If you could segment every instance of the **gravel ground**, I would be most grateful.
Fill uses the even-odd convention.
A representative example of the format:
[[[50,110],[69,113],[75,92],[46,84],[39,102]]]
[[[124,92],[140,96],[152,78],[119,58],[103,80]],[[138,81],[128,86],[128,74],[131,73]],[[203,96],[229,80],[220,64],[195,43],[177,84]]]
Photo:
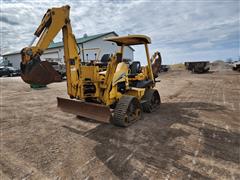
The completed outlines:
[[[203,74],[194,74],[184,71],[172,71],[160,75],[161,82],[156,87],[161,94],[162,104],[159,110],[151,114],[145,114],[142,120],[127,128],[121,128],[108,124],[103,124],[88,120],[78,118],[74,115],[62,112],[56,106],[56,96],[67,98],[66,91],[66,82],[50,84],[46,89],[36,90],[32,89],[18,77],[6,78],[0,78],[1,97],[1,146],[0,169],[1,179],[106,179],[230,179],[240,179],[240,169],[239,165],[240,155],[240,73],[229,70],[219,71],[220,70]]]

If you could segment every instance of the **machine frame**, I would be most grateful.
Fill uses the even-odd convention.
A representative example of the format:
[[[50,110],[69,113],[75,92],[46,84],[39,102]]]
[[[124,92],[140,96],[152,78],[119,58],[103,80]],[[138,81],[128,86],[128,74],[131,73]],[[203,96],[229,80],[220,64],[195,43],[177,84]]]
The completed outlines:
[[[112,121],[115,125],[127,126],[136,120],[140,118],[142,109],[151,112],[154,107],[160,104],[160,97],[157,91],[152,89],[155,85],[155,80],[152,69],[149,53],[148,46],[151,42],[150,37],[143,35],[132,35],[117,37],[109,37],[104,40],[113,42],[120,46],[119,51],[110,57],[108,63],[106,71],[101,71],[98,65],[86,65],[81,63],[80,55],[81,51],[78,47],[72,29],[69,17],[70,6],[64,6],[62,7],[49,9],[43,18],[41,23],[33,35],[40,38],[35,46],[30,45],[22,50],[21,75],[22,79],[27,83],[42,84],[46,85],[50,83],[59,81],[58,75],[49,62],[39,60],[42,54],[52,41],[58,32],[62,30],[64,47],[64,61],[66,65],[67,91],[70,99],[57,98],[59,107],[65,111],[81,116],[95,119],[99,121],[106,122]],[[141,72],[137,72],[134,76],[129,77],[130,70],[128,64],[123,62],[124,46],[139,45],[140,44],[144,45],[147,59],[147,66],[142,68]],[[114,109],[113,117],[111,109]]]

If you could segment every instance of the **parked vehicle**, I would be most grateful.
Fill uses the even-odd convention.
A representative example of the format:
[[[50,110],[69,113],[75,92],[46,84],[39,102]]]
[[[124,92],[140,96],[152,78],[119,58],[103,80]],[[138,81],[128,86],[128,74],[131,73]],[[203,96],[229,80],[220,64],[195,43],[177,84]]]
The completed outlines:
[[[236,61],[234,62],[233,62],[232,66],[232,70],[236,71],[240,71],[240,61]]]
[[[169,70],[169,66],[167,65],[161,65],[160,70],[160,72],[167,72]]]
[[[194,73],[205,73],[209,71],[210,67],[210,62],[208,61],[199,61],[197,62],[185,62],[185,65],[186,69],[192,71]]]
[[[13,67],[6,66],[2,66],[1,68],[0,66],[0,77],[5,76],[11,77],[14,76],[19,76],[20,74],[20,70],[18,70]]]

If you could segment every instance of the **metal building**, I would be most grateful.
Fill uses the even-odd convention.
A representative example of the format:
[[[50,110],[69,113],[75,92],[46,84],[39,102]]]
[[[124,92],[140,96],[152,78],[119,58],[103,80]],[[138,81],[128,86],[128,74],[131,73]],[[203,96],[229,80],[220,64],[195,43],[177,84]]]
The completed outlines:
[[[114,43],[106,41],[103,39],[107,37],[118,36],[114,31],[111,32],[94,35],[89,36],[85,34],[82,38],[77,38],[76,40],[79,48],[81,52],[81,59],[83,62],[87,62],[91,60],[99,59],[100,60],[103,55],[106,54],[113,54],[118,50],[118,46]],[[63,42],[55,42],[57,43],[52,43],[50,44],[48,49],[44,51],[44,53],[41,57],[42,60],[52,60],[57,61],[64,62],[64,53]],[[17,69],[20,69],[20,65],[21,57],[20,51],[19,51],[11,53],[3,54],[3,61]],[[124,51],[124,59],[133,60],[133,55],[134,49],[131,47],[127,47]]]

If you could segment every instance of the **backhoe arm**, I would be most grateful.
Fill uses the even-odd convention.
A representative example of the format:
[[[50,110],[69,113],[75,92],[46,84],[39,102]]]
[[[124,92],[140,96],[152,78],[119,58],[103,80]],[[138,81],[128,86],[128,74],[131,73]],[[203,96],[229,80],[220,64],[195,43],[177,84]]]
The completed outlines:
[[[158,51],[156,51],[151,58],[151,62],[152,70],[154,78],[157,78],[160,71],[162,62],[162,58],[160,52]]]
[[[80,59],[78,53],[76,41],[74,35],[73,36],[69,18],[69,14],[70,6],[64,6],[62,7],[49,9],[44,16],[39,26],[33,35],[40,38],[39,39],[35,46],[30,45],[29,47],[22,49],[21,53],[22,57],[21,66],[21,76],[23,80],[27,83],[32,84],[43,84],[45,85],[54,82],[60,81],[61,79],[60,75],[56,72],[49,62],[40,60],[40,57],[43,53],[49,46],[59,31],[63,30],[64,51],[65,57],[65,61],[67,68],[67,74],[69,78],[76,78],[76,73],[73,72],[71,77],[69,61],[79,61],[77,62],[70,62],[78,69],[80,65]]]

